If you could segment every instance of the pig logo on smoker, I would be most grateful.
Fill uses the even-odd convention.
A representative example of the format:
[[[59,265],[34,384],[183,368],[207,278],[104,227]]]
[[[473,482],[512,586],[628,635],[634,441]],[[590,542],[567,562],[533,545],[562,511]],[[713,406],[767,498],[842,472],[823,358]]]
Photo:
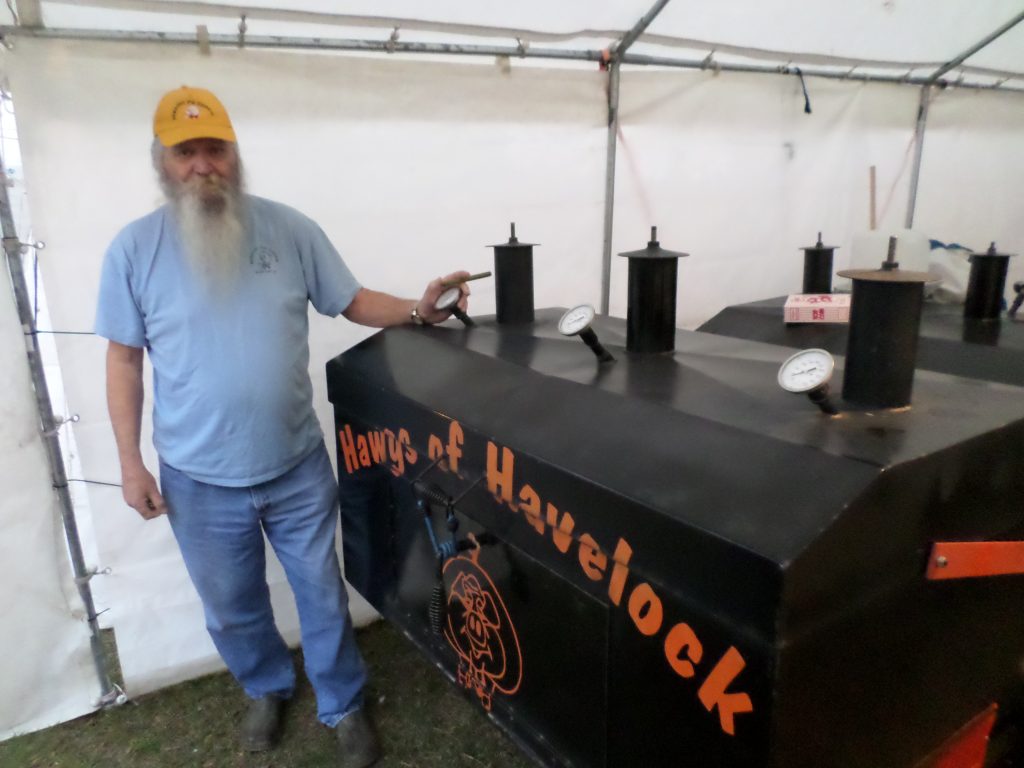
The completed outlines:
[[[490,577],[478,562],[480,549],[470,550],[469,556],[459,556],[448,561],[444,567],[445,578],[451,585],[448,592],[447,619],[444,636],[459,658],[457,677],[459,683],[476,694],[485,710],[491,711],[494,691],[509,695],[514,694],[521,684],[523,668],[521,650],[515,629],[501,596]]]

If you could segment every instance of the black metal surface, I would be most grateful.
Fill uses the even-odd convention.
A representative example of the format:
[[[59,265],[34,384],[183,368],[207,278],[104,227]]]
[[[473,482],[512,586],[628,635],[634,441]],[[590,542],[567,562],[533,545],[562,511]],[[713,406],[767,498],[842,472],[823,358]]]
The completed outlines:
[[[972,253],[970,257],[971,266],[967,292],[964,307],[964,318],[976,320],[997,320],[1001,312],[1010,255],[997,253],[994,242],[986,253]]]
[[[512,222],[510,239],[507,243],[494,245],[494,262],[497,322],[513,324],[534,322],[533,243],[520,243],[515,233],[515,224]]]
[[[933,540],[1024,536],[1019,501],[1024,491],[1024,400],[1017,388],[919,372],[913,409],[877,412],[854,410],[829,419],[805,400],[778,389],[774,374],[789,350],[701,333],[677,333],[675,354],[651,356],[628,352],[623,322],[599,317],[594,324],[618,362],[599,366],[590,351],[554,328],[562,310],[540,310],[533,325],[506,326],[482,317],[471,334],[454,326],[388,329],[328,363],[328,388],[338,432],[346,577],[544,765],[820,768],[910,768],[1004,691],[1015,678],[1024,630],[1024,580],[1020,576],[942,584],[922,578],[928,545]],[[431,483],[455,503],[459,540],[489,537],[490,544],[459,553],[444,569],[449,619],[476,617],[489,640],[475,663],[467,662],[458,631],[439,638],[430,628],[430,603],[439,564],[411,490],[414,482]],[[439,518],[434,533],[442,540],[449,531]]]
[[[618,254],[629,259],[628,278],[627,335],[627,351],[639,353],[658,353],[670,351],[674,348],[676,329],[677,260],[689,254],[663,249],[657,239],[657,227],[652,227],[650,241],[645,249]]]
[[[819,232],[816,245],[804,247],[804,265],[803,270],[802,293],[807,294],[823,294],[832,292],[832,277],[834,253],[836,246],[824,246]]]
[[[999,323],[965,320],[961,306],[924,302],[917,349],[917,368],[1024,387],[1024,322],[1008,320]],[[821,347],[837,355],[846,354],[848,326],[844,324],[811,323],[803,324],[784,324],[784,296],[728,307],[700,326],[698,331],[796,348]]]

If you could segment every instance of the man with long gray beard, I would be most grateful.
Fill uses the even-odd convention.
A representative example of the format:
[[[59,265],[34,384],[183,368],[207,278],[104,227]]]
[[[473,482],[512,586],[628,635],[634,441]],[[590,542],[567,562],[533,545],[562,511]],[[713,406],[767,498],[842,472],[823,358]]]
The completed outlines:
[[[317,224],[291,208],[244,193],[236,137],[224,106],[207,90],[184,87],[164,95],[154,117],[153,161],[168,203],[120,231],[107,252],[101,282],[95,332],[108,340],[106,396],[120,459],[124,500],[147,520],[166,513],[205,611],[207,628],[221,656],[251,701],[240,732],[244,748],[254,751],[270,748],[278,736],[283,705],[293,692],[296,679],[291,657],[274,623],[265,573],[264,533],[284,567],[298,606],[306,672],[316,692],[319,720],[335,731],[344,768],[364,768],[377,760],[380,747],[361,705],[366,672],[355,641],[335,548],[337,488],[312,403],[309,363],[307,303],[321,313],[374,327],[443,321],[450,313],[433,309],[444,280],[469,276],[461,271],[432,281],[418,301],[362,288]],[[160,458],[160,486],[144,465],[139,448],[143,385],[143,356],[149,350],[154,384],[154,442]]]

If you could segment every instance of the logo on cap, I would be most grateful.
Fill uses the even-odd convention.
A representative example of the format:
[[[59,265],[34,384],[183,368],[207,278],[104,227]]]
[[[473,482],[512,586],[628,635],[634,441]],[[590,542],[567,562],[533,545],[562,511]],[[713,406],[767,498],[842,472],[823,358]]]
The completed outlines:
[[[197,119],[200,115],[200,111],[197,105],[193,104],[188,104],[186,111],[186,117],[189,119]]]

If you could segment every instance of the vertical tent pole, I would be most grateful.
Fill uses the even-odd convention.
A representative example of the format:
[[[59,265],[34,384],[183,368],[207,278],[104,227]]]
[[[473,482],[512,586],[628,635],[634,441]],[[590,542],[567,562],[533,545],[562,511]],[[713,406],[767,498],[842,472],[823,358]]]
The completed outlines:
[[[915,211],[922,156],[924,135],[931,96],[930,89],[940,78],[1024,20],[1024,12],[1021,12],[990,34],[943,65],[932,73],[922,88],[915,133],[915,154],[913,163],[905,225],[907,229],[912,228]]]
[[[90,643],[94,663],[101,690],[100,705],[112,704],[120,693],[110,679],[89,581],[92,575],[86,568],[58,436],[59,426],[54,416],[37,341],[35,323],[29,300],[27,286],[21,261],[21,243],[16,232],[8,193],[6,168],[0,156],[0,223],[3,235],[3,244],[19,317],[24,334],[29,365],[38,412],[40,426],[50,465],[52,485],[59,499],[62,519],[76,585],[85,609],[90,632]]]
[[[925,84],[921,89],[920,99],[914,137],[914,155],[911,178],[909,186],[909,196],[905,222],[905,229],[911,229],[913,225],[923,149],[923,144],[930,98],[930,92],[931,86]]]
[[[670,0],[658,0],[651,8],[618,42],[611,47],[608,68],[609,76],[608,99],[608,129],[606,159],[606,175],[600,312],[607,315],[609,309],[610,283],[614,205],[615,169],[617,144],[619,96],[620,86],[620,69],[622,57],[667,4]]]
[[[604,217],[600,312],[607,315],[609,311],[611,257],[614,209],[615,174],[618,125],[618,109],[620,78],[620,62],[615,58],[609,66],[608,101],[608,117]]]

